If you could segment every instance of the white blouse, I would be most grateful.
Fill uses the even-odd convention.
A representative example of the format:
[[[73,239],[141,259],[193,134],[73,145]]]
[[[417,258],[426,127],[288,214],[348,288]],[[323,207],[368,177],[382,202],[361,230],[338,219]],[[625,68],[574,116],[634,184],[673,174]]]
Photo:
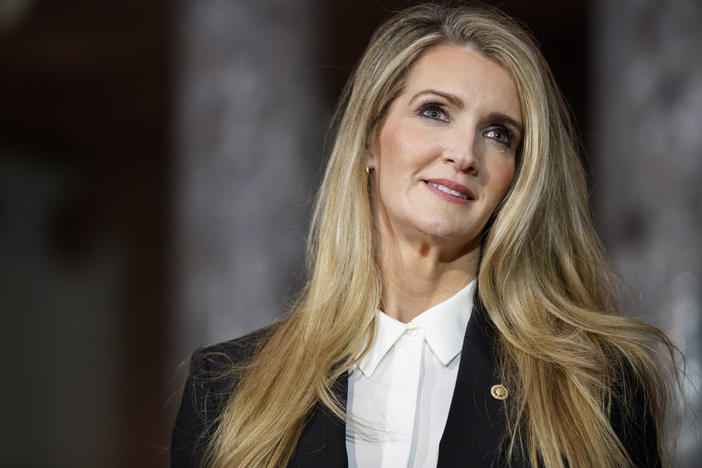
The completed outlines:
[[[377,336],[373,346],[359,364],[349,371],[347,411],[353,421],[346,426],[346,444],[350,468],[436,467],[440,442],[446,422],[456,380],[465,331],[472,311],[475,280],[453,296],[422,313],[406,324],[378,311]]]

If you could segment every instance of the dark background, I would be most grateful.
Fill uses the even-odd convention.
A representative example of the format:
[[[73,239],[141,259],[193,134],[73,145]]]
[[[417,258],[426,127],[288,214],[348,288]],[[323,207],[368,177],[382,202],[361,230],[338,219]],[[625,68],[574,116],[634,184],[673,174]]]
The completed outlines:
[[[61,2],[33,1],[0,31],[0,234],[1,303],[4,326],[3,400],[9,407],[1,438],[8,448],[0,453],[0,465],[16,466],[166,466],[168,441],[180,383],[169,343],[173,319],[172,292],[174,191],[173,105],[178,77],[174,67],[180,52],[176,40],[179,2],[66,0]],[[525,21],[539,41],[583,131],[586,150],[589,146],[591,71],[589,65],[591,17],[589,2],[541,1],[496,1],[503,10]],[[327,2],[320,25],[319,88],[321,100],[329,110],[375,27],[394,10],[412,2],[359,0]],[[591,172],[597,165],[597,158],[586,156]],[[322,140],[312,143],[322,150]],[[317,155],[310,164],[319,165]]]

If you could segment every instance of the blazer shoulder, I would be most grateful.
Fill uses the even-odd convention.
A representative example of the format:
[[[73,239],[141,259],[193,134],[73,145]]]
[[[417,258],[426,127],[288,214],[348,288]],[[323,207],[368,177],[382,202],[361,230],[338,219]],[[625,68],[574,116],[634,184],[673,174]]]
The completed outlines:
[[[248,364],[268,340],[278,327],[276,323],[238,338],[197,349],[192,355],[190,365],[190,374],[206,379],[219,378],[228,373],[233,369]]]
[[[646,391],[646,384],[643,379],[647,378],[636,373],[631,363],[626,358],[619,356],[618,367],[616,379],[612,386],[612,402],[610,414],[610,424],[624,446],[636,467],[658,467],[662,465],[659,449],[659,444],[657,430],[653,415],[650,399]]]
[[[236,339],[200,348],[192,353],[188,375],[182,394],[181,403],[172,432],[171,445],[171,467],[191,467],[200,466],[206,448],[216,428],[220,416],[233,392],[240,377],[247,365],[278,327],[274,324]]]

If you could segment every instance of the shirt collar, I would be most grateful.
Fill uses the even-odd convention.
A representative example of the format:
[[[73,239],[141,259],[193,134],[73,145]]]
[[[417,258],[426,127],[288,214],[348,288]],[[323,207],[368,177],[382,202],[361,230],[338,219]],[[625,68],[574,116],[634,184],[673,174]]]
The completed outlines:
[[[370,378],[381,361],[407,329],[420,328],[424,330],[425,340],[427,344],[442,365],[447,366],[461,352],[466,328],[472,312],[476,281],[474,280],[456,294],[448,299],[426,310],[409,322],[405,324],[389,316],[381,311],[377,312],[376,338],[372,346],[357,365],[366,378]]]

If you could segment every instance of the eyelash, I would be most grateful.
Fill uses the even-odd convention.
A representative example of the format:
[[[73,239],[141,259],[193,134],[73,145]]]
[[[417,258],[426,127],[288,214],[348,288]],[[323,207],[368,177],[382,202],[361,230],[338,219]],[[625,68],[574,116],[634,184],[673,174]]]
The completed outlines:
[[[448,121],[449,116],[445,109],[441,105],[437,103],[428,103],[421,105],[417,113],[422,117],[433,120]],[[432,117],[426,114],[429,112],[436,112],[440,114],[446,118]]]
[[[427,103],[420,106],[418,113],[419,116],[427,119],[447,122],[450,117],[444,107],[437,103]],[[509,148],[513,147],[514,137],[513,132],[508,128],[501,126],[492,126],[481,133],[485,136],[491,132],[498,132],[504,134],[504,139],[494,138],[488,137]],[[430,112],[435,112],[442,115],[440,116],[431,116],[427,114]]]
[[[508,128],[500,126],[493,126],[486,129],[483,133],[486,137],[488,133],[493,132],[498,132],[504,134],[504,140],[496,138],[491,138],[494,140],[501,144],[502,144],[508,148],[512,147],[514,141],[514,137],[512,132]]]

